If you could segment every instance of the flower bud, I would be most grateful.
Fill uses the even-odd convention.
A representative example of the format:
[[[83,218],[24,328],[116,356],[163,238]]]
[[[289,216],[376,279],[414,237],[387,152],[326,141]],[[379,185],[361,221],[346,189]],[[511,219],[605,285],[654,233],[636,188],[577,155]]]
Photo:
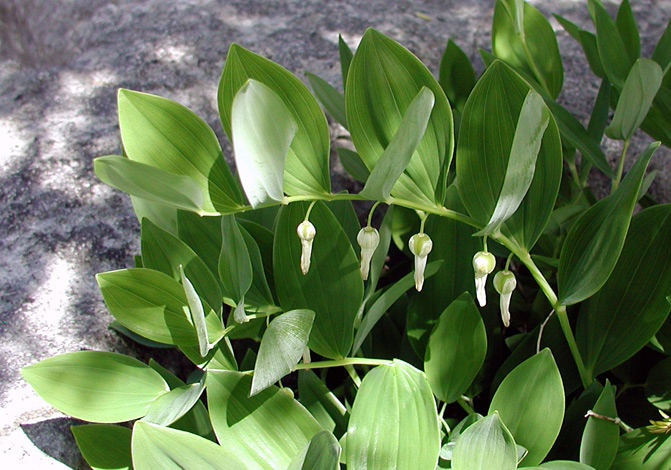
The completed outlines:
[[[485,251],[480,251],[474,255],[473,261],[473,265],[475,276],[476,295],[480,306],[483,307],[486,305],[486,280],[488,275],[494,270],[496,263],[494,255]]]
[[[508,327],[510,323],[510,313],[509,308],[512,294],[516,286],[516,279],[514,275],[511,271],[505,270],[497,273],[494,277],[493,283],[496,290],[500,295],[500,307],[502,319],[504,326]]]
[[[313,240],[316,234],[316,230],[313,224],[305,219],[297,228],[297,233],[301,241],[301,270],[304,275],[308,272],[310,265],[311,255]]]
[[[412,236],[409,241],[409,248],[411,252],[415,257],[415,274],[414,272],[415,286],[417,291],[421,291],[424,283],[424,273],[427,261],[427,255],[431,252],[433,245],[432,241],[429,236],[423,233],[419,233]]]
[[[367,280],[369,275],[370,265],[372,257],[379,243],[380,238],[377,230],[373,227],[367,226],[360,230],[357,236],[357,241],[361,248],[361,263],[360,268],[362,280]]]

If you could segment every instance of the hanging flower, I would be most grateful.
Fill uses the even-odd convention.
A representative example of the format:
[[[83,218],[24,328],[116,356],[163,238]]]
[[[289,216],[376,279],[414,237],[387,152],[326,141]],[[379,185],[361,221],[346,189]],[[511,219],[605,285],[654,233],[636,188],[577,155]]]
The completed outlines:
[[[419,233],[412,236],[409,241],[409,248],[411,252],[415,257],[415,270],[414,277],[416,290],[421,292],[424,282],[424,273],[427,261],[427,255],[431,252],[433,245],[432,241],[429,236],[424,233]]]
[[[496,290],[500,295],[500,305],[501,315],[504,326],[508,327],[510,323],[510,313],[509,309],[512,293],[516,287],[516,279],[513,273],[508,270],[504,270],[498,272],[494,277],[493,283]]]
[[[310,267],[311,256],[313,240],[316,234],[316,230],[313,224],[307,220],[304,220],[297,228],[297,233],[301,241],[301,270],[304,275],[307,274]]]
[[[360,269],[362,280],[367,280],[369,275],[370,265],[372,257],[379,243],[380,238],[377,229],[367,226],[360,230],[357,236],[357,241],[361,248],[361,262]]]
[[[473,261],[473,265],[475,276],[476,293],[479,305],[483,308],[486,304],[486,281],[487,277],[494,269],[496,265],[496,260],[493,254],[486,251],[480,251],[474,255]]]

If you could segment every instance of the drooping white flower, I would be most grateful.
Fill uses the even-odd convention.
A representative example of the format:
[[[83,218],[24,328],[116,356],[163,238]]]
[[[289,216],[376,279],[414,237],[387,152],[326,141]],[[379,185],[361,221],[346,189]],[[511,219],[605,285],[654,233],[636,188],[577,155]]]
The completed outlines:
[[[486,251],[480,251],[475,254],[473,258],[473,265],[475,276],[476,293],[479,305],[483,308],[486,304],[486,283],[487,277],[494,269],[496,265],[496,261],[494,255]]]
[[[504,326],[509,327],[511,317],[509,309],[512,294],[516,286],[516,279],[514,274],[508,270],[504,270],[498,272],[494,277],[493,283],[496,290],[500,295],[500,305],[501,315]]]
[[[414,277],[416,290],[421,292],[424,282],[424,273],[427,261],[428,254],[431,252],[433,245],[432,241],[429,236],[424,233],[419,233],[412,236],[409,241],[409,248],[411,252],[415,257],[415,270]]]
[[[367,280],[369,275],[371,259],[379,243],[380,238],[377,229],[367,226],[360,230],[357,236],[357,241],[361,248],[361,262],[360,269],[362,280]]]
[[[313,240],[316,234],[316,230],[313,224],[306,220],[297,226],[297,233],[301,241],[301,258],[300,262],[301,266],[301,270],[304,275],[309,271],[310,265]]]

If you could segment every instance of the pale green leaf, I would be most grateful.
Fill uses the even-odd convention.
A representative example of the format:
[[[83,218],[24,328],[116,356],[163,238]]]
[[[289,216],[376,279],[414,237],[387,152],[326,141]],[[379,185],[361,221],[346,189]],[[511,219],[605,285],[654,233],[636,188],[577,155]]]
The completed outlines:
[[[188,309],[191,321],[195,328],[198,339],[198,346],[201,357],[205,357],[214,345],[209,344],[208,340],[208,336],[204,309],[198,294],[189,280],[184,273],[184,268],[180,265],[180,272],[181,280],[188,305]]]
[[[241,232],[237,221],[234,216],[231,215],[222,217],[221,222],[222,244],[219,259],[219,274],[223,287],[224,296],[231,298],[236,304],[240,304],[245,295],[250,288],[253,277],[253,270],[250,255]]]
[[[451,469],[456,470],[490,470],[495,468],[499,470],[513,470],[517,468],[517,450],[514,438],[501,419],[497,412],[493,412],[470,426],[458,437],[452,453]]]
[[[301,404],[307,408],[315,419],[319,422],[322,428],[335,432],[339,435],[346,431],[347,423],[347,409],[331,391],[326,386],[312,370],[300,370],[298,373],[298,392]]]
[[[336,470],[340,469],[339,462],[341,451],[340,445],[334,435],[328,431],[321,431],[315,435],[305,447],[292,461],[286,470]]]
[[[160,426],[170,426],[185,415],[197,404],[204,389],[204,382],[201,382],[178,387],[163,395],[154,401],[143,420]]]

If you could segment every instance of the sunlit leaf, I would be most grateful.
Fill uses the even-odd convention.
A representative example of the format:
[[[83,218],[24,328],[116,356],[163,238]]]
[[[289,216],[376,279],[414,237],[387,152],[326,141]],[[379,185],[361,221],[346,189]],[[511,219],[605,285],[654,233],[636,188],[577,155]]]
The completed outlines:
[[[341,452],[341,447],[334,435],[328,431],[321,431],[315,435],[305,447],[292,461],[287,470],[336,470],[340,468],[339,464],[339,460]]]
[[[497,411],[471,425],[464,431],[457,440],[452,453],[451,468],[455,470],[490,470],[495,468],[499,470],[513,470],[517,468],[517,451],[514,438],[501,419]]]
[[[131,430],[125,427],[105,424],[91,424],[70,427],[79,449],[87,463],[95,470],[128,470],[132,468],[131,457]]]

